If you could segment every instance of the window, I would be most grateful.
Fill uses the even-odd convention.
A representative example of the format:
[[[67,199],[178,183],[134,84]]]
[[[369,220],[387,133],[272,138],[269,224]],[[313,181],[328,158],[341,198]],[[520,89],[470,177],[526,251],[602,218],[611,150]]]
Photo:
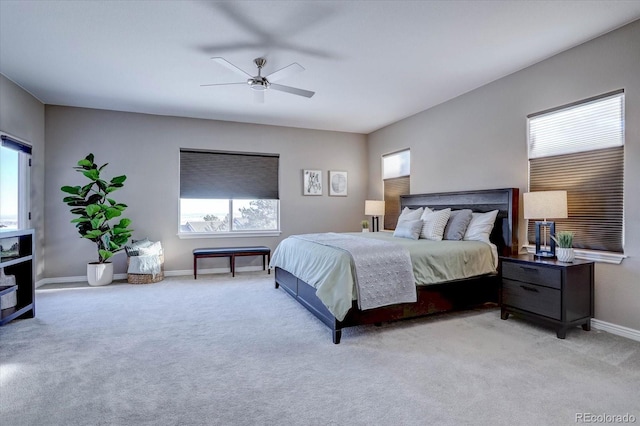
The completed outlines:
[[[32,150],[31,146],[5,134],[1,134],[0,155],[0,229],[25,229],[30,227],[30,176],[31,154]]]
[[[574,248],[623,253],[624,109],[624,91],[620,90],[552,110],[530,115],[528,121],[529,191],[556,190],[567,190],[569,219],[556,219],[556,231],[566,230],[575,232]],[[535,241],[533,221],[529,221],[528,228],[529,241]]]
[[[385,155],[382,158],[382,164],[385,206],[384,229],[394,229],[400,214],[400,195],[410,194],[410,150],[405,150]]]
[[[179,235],[184,236],[206,235],[233,236],[250,235],[279,232],[279,204],[278,181],[279,155],[180,149],[180,214]]]

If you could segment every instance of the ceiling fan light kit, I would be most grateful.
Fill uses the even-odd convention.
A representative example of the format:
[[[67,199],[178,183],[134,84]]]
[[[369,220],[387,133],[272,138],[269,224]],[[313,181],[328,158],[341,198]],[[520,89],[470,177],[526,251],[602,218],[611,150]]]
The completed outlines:
[[[270,84],[266,78],[261,76],[261,72],[263,67],[266,63],[266,59],[262,58],[255,58],[254,62],[258,69],[258,76],[252,77],[246,80],[248,85],[254,90],[261,91],[265,91],[269,88]]]
[[[305,97],[310,98],[315,94],[315,92],[284,85],[274,84],[270,81],[276,81],[287,77],[298,72],[304,71],[304,68],[297,63],[293,63],[266,76],[262,76],[262,70],[267,62],[265,58],[258,58],[254,59],[254,63],[258,69],[258,75],[252,76],[243,70],[220,57],[212,57],[214,61],[246,79],[246,82],[252,90],[259,92],[264,92],[270,89]],[[217,86],[224,85],[243,84],[240,82],[232,82],[230,83],[206,84],[200,86]]]

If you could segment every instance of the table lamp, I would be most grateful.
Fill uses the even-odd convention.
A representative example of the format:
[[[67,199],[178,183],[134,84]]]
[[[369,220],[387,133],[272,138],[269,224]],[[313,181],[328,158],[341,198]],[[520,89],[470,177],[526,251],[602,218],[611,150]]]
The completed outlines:
[[[379,232],[379,216],[383,216],[385,213],[385,201],[377,200],[365,200],[365,215],[372,215],[372,222],[373,232]]]
[[[524,219],[543,219],[542,221],[536,220],[535,225],[535,241],[536,247],[535,256],[542,258],[555,258],[555,241],[550,238],[547,242],[547,231],[549,231],[549,236],[555,235],[555,222],[546,220],[549,218],[560,219],[568,217],[567,198],[567,191],[538,191],[523,194],[524,214]]]

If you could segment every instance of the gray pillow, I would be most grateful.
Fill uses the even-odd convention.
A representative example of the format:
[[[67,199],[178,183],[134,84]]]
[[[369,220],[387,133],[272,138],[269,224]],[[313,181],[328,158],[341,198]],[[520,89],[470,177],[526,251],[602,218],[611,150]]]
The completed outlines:
[[[393,235],[395,237],[406,238],[415,240],[419,239],[420,233],[422,229],[423,221],[421,220],[406,220],[398,223]]]
[[[443,240],[462,240],[472,218],[472,210],[468,209],[458,210],[451,211],[450,216],[444,231]]]

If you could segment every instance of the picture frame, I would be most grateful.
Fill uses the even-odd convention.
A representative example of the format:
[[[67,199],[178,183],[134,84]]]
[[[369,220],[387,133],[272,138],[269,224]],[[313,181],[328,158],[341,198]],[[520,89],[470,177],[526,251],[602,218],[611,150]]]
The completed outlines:
[[[346,171],[329,171],[329,196],[348,196],[348,175]]]
[[[322,171],[318,170],[305,169],[303,172],[303,195],[314,196],[319,196],[323,195],[323,190]]]

